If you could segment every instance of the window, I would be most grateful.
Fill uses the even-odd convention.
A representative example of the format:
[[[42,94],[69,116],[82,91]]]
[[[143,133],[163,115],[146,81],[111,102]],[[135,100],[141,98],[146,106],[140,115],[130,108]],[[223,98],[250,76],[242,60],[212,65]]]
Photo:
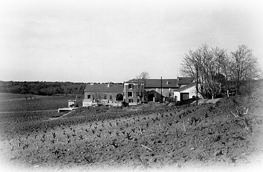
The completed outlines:
[[[110,95],[110,100],[112,100],[112,95]]]
[[[128,87],[129,89],[133,89],[134,88],[133,84],[129,84]]]
[[[129,103],[133,103],[133,99],[129,99]]]
[[[128,92],[128,97],[133,97],[132,94],[132,92]]]
[[[120,93],[116,95],[116,100],[118,101],[122,101],[124,97],[121,93]]]
[[[91,95],[87,95],[87,99],[90,99],[91,97]]]
[[[104,95],[104,99],[107,99],[107,95]]]

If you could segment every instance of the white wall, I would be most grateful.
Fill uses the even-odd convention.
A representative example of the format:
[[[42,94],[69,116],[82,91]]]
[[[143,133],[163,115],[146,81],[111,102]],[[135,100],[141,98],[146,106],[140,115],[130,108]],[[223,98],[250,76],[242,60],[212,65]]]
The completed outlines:
[[[92,104],[93,102],[89,100],[85,100],[84,98],[83,103],[83,105],[81,106],[85,107],[92,106]]]
[[[194,96],[196,96],[196,86],[191,86],[193,87],[190,87],[186,89],[179,92],[177,91],[174,92],[174,96],[177,96],[177,101],[181,101],[180,98],[180,93],[189,93],[189,99],[193,97]],[[202,98],[201,94],[199,93],[198,92],[198,97],[201,98]]]
[[[180,92],[176,91],[174,93],[174,99],[176,96],[176,101],[180,101]]]
[[[196,86],[192,86],[192,87],[186,89],[180,92],[181,93],[189,93],[189,99],[190,99],[194,96],[196,96]]]

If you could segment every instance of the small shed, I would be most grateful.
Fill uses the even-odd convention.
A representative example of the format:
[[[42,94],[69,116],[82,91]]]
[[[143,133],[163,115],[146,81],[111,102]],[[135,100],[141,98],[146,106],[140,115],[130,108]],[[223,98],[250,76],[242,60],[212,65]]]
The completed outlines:
[[[175,91],[174,92],[174,97],[176,101],[184,101],[192,98],[196,96],[196,84],[194,83],[192,83],[179,89]],[[202,96],[199,92],[197,97],[202,98]]]

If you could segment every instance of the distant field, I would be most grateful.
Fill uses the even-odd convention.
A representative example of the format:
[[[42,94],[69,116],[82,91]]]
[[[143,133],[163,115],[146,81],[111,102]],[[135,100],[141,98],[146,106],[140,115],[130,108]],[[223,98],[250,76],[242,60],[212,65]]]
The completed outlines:
[[[33,99],[26,99],[25,96],[27,95],[20,94],[0,93],[0,112],[4,112],[23,111],[31,111],[44,110],[48,110],[55,109],[68,106],[68,100],[73,99],[76,97],[74,96],[42,96],[32,95]],[[82,99],[79,99],[78,102],[79,106],[83,105],[82,104]]]
[[[30,96],[26,94],[19,94],[5,93],[0,93],[0,101],[7,100],[22,99],[26,99],[24,98]],[[33,97],[42,97],[44,96],[30,95]]]

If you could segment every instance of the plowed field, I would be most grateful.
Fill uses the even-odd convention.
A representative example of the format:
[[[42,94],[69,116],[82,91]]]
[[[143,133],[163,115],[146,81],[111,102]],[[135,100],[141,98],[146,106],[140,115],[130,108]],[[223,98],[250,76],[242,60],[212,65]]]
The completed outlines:
[[[4,159],[10,165],[17,167],[21,166],[25,169],[52,170],[108,170],[163,170],[167,169],[175,171],[192,168],[196,170],[203,168],[212,170],[219,169],[234,169],[240,167],[244,170],[251,168],[254,164],[263,166],[259,157],[263,151],[262,142],[262,123],[263,119],[262,108],[263,103],[262,84],[250,97],[236,97],[224,98],[214,104],[191,105],[178,107],[165,104],[147,104],[134,107],[120,108],[107,107],[83,108],[61,118],[51,120],[49,115],[46,119],[41,118],[29,121],[13,122],[3,114],[1,118],[1,151]]]

